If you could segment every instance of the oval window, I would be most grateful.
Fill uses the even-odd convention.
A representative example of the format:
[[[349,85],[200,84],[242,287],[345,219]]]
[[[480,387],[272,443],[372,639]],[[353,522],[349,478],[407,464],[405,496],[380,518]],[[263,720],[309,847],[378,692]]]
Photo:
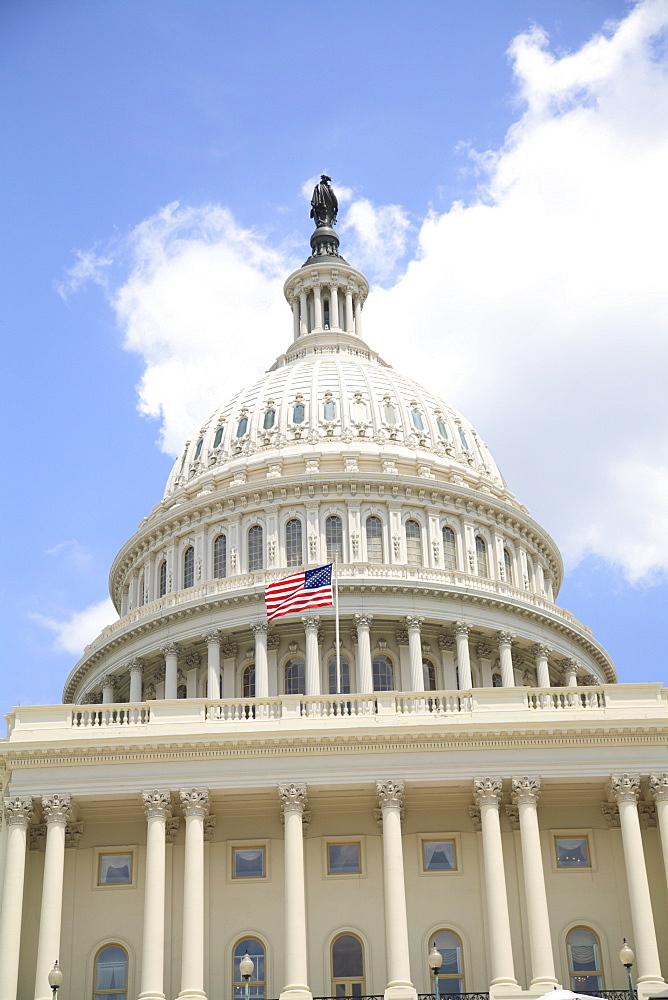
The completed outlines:
[[[246,417],[242,417],[238,424],[236,435],[239,439],[246,433],[248,425],[248,420]]]
[[[270,409],[265,412],[263,423],[263,427],[266,431],[273,427],[275,420],[275,409]]]
[[[221,443],[224,431],[224,425],[217,428],[216,433],[214,438],[213,447],[217,448]]]
[[[437,425],[439,433],[443,439],[447,440],[449,436],[448,433],[447,427],[445,423],[442,418],[437,418]]]
[[[419,431],[424,431],[424,426],[421,413],[417,410],[413,409],[411,412],[412,421],[415,428]]]
[[[293,423],[299,424],[303,422],[305,418],[305,408],[303,404],[296,404],[293,410]]]
[[[334,420],[336,417],[336,405],[334,401],[330,399],[325,401],[323,408],[323,418],[326,420]]]
[[[395,407],[390,403],[386,403],[383,408],[384,418],[387,423],[391,425],[395,425],[397,421],[397,416]]]

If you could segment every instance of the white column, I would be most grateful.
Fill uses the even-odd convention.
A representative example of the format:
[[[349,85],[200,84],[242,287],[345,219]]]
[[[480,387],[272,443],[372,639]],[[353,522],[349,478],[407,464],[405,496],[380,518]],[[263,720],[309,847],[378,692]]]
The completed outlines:
[[[473,779],[473,792],[475,803],[480,809],[483,847],[485,893],[486,893],[491,979],[491,996],[507,990],[519,989],[514,970],[510,925],[499,814],[499,806],[502,794],[502,780],[487,777]]]
[[[518,805],[528,930],[529,934],[532,979],[530,988],[544,993],[557,987],[549,921],[548,908],[537,812],[537,803],[540,792],[540,778],[523,777],[511,779],[512,801]]]
[[[377,797],[382,821],[385,936],[386,944],[386,963],[388,980],[384,995],[386,999],[416,998],[416,991],[411,980],[407,915],[404,876],[402,833],[401,825],[404,791],[404,782],[376,782]]]
[[[640,786],[639,775],[622,774],[610,777],[610,787],[613,798],[618,804],[633,931],[633,943],[637,958],[637,983],[646,995],[654,989],[664,988],[661,972],[641,832],[637,803]]]
[[[335,284],[330,284],[330,328],[340,328],[338,297],[338,286]]]
[[[27,834],[28,827],[33,813],[33,803],[31,797],[16,797],[4,799],[4,821],[8,826],[2,906],[0,913],[0,999],[5,1000],[16,1000],[18,977]]]
[[[358,683],[359,693],[373,693],[373,677],[370,646],[370,626],[374,615],[366,614],[355,614],[354,621],[357,631],[358,642],[357,661]]]
[[[268,666],[267,649],[268,627],[267,623],[259,623],[251,626],[255,639],[255,689],[256,697],[261,698],[268,698]]]
[[[668,885],[668,771],[661,774],[654,774],[649,776],[649,787],[655,801],[657,818],[660,834],[666,879]]]
[[[416,692],[425,691],[424,676],[422,662],[421,627],[424,621],[424,617],[410,616],[405,616],[408,634],[411,678],[411,690]]]
[[[111,674],[105,674],[102,678],[102,703],[107,704],[114,703],[115,693],[115,688],[117,679],[115,675]]]
[[[347,333],[354,333],[354,322],[353,301],[352,290],[350,287],[346,287],[345,294],[345,327]]]
[[[42,807],[47,830],[45,852],[35,983],[35,1000],[50,1000],[52,992],[48,982],[49,973],[60,956],[60,946],[66,826],[72,814],[71,796],[54,794],[42,797]]]
[[[499,637],[499,647],[502,687],[515,687],[515,680],[511,648],[514,637],[510,632],[503,631],[498,633]]]
[[[306,695],[318,696],[321,692],[318,638],[318,630],[320,622],[320,616],[302,616],[302,621],[305,631],[306,659],[306,672],[305,683]]]
[[[165,700],[176,699],[177,695],[178,655],[179,649],[175,642],[171,641],[161,646],[161,651],[165,658],[165,681],[164,696]]]
[[[299,296],[300,306],[300,335],[303,336],[308,333],[308,318],[307,295],[305,290],[300,290]]]
[[[535,657],[536,670],[537,674],[537,684],[539,688],[546,688],[550,687],[550,683],[548,661],[548,656],[550,651],[548,646],[544,644],[536,644],[533,649]]]
[[[284,891],[284,925],[283,929],[285,945],[285,985],[280,994],[280,1000],[310,1000],[312,995],[308,985],[304,857],[303,842],[303,824],[308,815],[305,811],[307,807],[307,789],[305,785],[289,784],[278,788],[279,801],[284,821],[285,878]]]
[[[202,788],[180,790],[180,799],[186,822],[185,841],[181,986],[178,1000],[193,1000],[206,997],[204,990],[204,820],[209,815],[209,791]]]
[[[203,637],[207,647],[207,696],[208,700],[217,700],[221,698],[220,685],[220,642],[221,634],[220,630],[212,629],[205,633]]]
[[[170,791],[142,792],[143,807],[147,820],[146,863],[144,905],[140,1000],[164,1000],[165,882],[165,860],[166,856],[165,835],[166,820],[172,813]]]
[[[131,704],[141,703],[143,696],[142,680],[144,667],[145,665],[143,660],[139,658],[135,658],[129,663],[130,687],[129,700]]]
[[[358,337],[362,337],[362,321],[361,317],[362,313],[362,303],[360,294],[354,297],[354,308],[355,328],[355,332]]]
[[[562,664],[564,671],[564,680],[565,686],[573,687],[577,687],[577,675],[579,667],[579,664],[577,660],[568,658],[563,660]]]
[[[463,622],[457,621],[454,628],[456,644],[457,661],[459,676],[459,690],[469,691],[472,687],[472,679],[469,644],[469,634],[471,626]]]
[[[314,300],[314,331],[322,331],[323,320],[322,317],[322,309],[321,288],[319,284],[314,284],[313,288]]]
[[[295,341],[299,338],[300,332],[300,308],[299,299],[296,295],[292,297],[293,326],[293,336]]]

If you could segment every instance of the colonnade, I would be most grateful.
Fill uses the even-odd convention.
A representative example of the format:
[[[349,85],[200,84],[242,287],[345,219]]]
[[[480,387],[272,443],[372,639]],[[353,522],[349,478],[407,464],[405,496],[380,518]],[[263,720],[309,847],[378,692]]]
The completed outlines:
[[[212,628],[201,636],[206,645],[207,696],[211,700],[238,695],[221,690],[221,666],[235,667],[238,644],[226,641],[220,629]],[[452,635],[440,634],[439,644],[446,675],[445,655],[454,648],[456,659],[452,659],[453,686],[468,692],[473,686],[470,643],[472,626],[464,621],[455,621]],[[165,664],[159,668],[159,677],[164,680],[164,698],[177,698],[179,676],[187,682],[187,697],[196,697],[199,654],[186,655],[187,677],[179,672],[179,659],[183,650],[171,639],[160,647]],[[405,631],[396,633],[399,646],[408,645],[408,663],[406,677],[410,676],[410,692],[425,691],[422,644],[422,630],[425,618],[417,615],[406,615],[403,620]],[[320,615],[307,614],[300,618],[304,629],[305,663],[305,696],[321,696],[322,669],[319,642]],[[374,616],[370,613],[358,613],[351,617],[357,643],[357,691],[350,693],[371,694],[374,690],[370,633]],[[278,640],[265,621],[250,626],[254,639],[255,697],[269,697],[269,671],[268,650],[277,648]],[[517,642],[517,636],[505,630],[496,634],[501,687],[516,687],[512,648]],[[548,660],[551,650],[545,643],[536,643],[529,649],[538,688],[550,688]],[[130,678],[130,703],[137,704],[145,698],[142,679],[146,665],[142,658],[135,658],[126,665]],[[491,637],[475,646],[478,659],[491,684],[491,664],[496,656]],[[558,663],[566,686],[577,687],[581,664],[573,658],[562,658]],[[120,674],[107,673],[102,679],[102,703],[114,703]],[[221,648],[225,662],[221,665]]]
[[[309,286],[299,285],[292,294],[291,301],[293,316],[293,332],[295,340],[310,333],[322,332],[326,329],[339,330],[362,337],[361,320],[363,297],[354,284],[338,282],[334,275],[330,279],[322,281],[315,278]]]
[[[481,833],[488,932],[488,954],[492,992],[497,995],[520,989],[515,973],[499,811],[503,796],[503,779],[495,777],[474,778],[472,820]],[[387,981],[385,1000],[415,1000],[416,992],[411,977],[402,838],[404,781],[377,781],[377,820],[382,831],[384,904]],[[307,786],[290,782],[278,786],[278,799],[284,825],[285,884],[284,965],[285,984],[280,1000],[310,1000],[303,835],[309,820]],[[518,811],[531,974],[530,990],[536,995],[557,987],[537,811],[541,782],[538,776],[521,776],[510,779],[510,796]],[[640,776],[624,774],[610,777],[610,797],[618,805],[628,888],[638,984],[647,990],[663,987],[639,818]],[[139,1000],[164,1000],[165,937],[166,831],[172,816],[172,794],[168,789],[142,792],[142,803],[147,822],[143,925]],[[179,791],[180,808],[185,818],[185,839],[180,1000],[201,1000],[206,997],[204,978],[204,856],[205,824],[211,804],[207,788],[192,788]],[[37,804],[29,795],[4,799],[4,818],[8,826],[2,906],[0,910],[0,1000],[16,1000],[18,980],[27,834]],[[74,814],[70,795],[54,794],[40,798],[46,829],[46,845],[35,977],[34,1000],[49,1000],[48,973],[59,956],[66,826]],[[668,879],[668,773],[650,775],[648,787],[656,805],[662,847]]]

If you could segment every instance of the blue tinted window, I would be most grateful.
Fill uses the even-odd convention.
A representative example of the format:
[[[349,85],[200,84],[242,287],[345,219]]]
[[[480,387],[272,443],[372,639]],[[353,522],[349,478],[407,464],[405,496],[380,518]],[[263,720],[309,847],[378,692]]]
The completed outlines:
[[[303,404],[297,404],[293,410],[293,423],[300,423],[304,421],[305,415],[305,408]]]
[[[275,409],[270,409],[266,411],[264,416],[263,427],[266,431],[273,427],[275,419]]]
[[[330,400],[326,400],[323,407],[323,418],[326,420],[334,420],[336,417],[336,405],[334,401]]]
[[[246,433],[248,425],[248,420],[246,417],[242,417],[238,424],[236,435],[238,439]]]
[[[466,436],[463,429],[460,426],[458,429],[461,442],[464,449],[468,451],[469,447]]]
[[[213,447],[216,448],[219,446],[222,440],[224,430],[224,426],[220,426],[217,430],[214,438]]]
[[[420,431],[424,431],[424,426],[421,414],[418,410],[413,410],[411,414],[413,424],[416,429]]]

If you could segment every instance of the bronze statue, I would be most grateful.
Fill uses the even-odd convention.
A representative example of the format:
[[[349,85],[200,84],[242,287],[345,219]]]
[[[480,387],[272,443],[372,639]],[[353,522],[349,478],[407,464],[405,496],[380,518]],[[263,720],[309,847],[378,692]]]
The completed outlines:
[[[311,208],[310,217],[314,219],[316,227],[335,226],[338,209],[338,202],[335,194],[330,184],[331,178],[326,175],[321,175],[321,181],[315,186],[311,202]]]

